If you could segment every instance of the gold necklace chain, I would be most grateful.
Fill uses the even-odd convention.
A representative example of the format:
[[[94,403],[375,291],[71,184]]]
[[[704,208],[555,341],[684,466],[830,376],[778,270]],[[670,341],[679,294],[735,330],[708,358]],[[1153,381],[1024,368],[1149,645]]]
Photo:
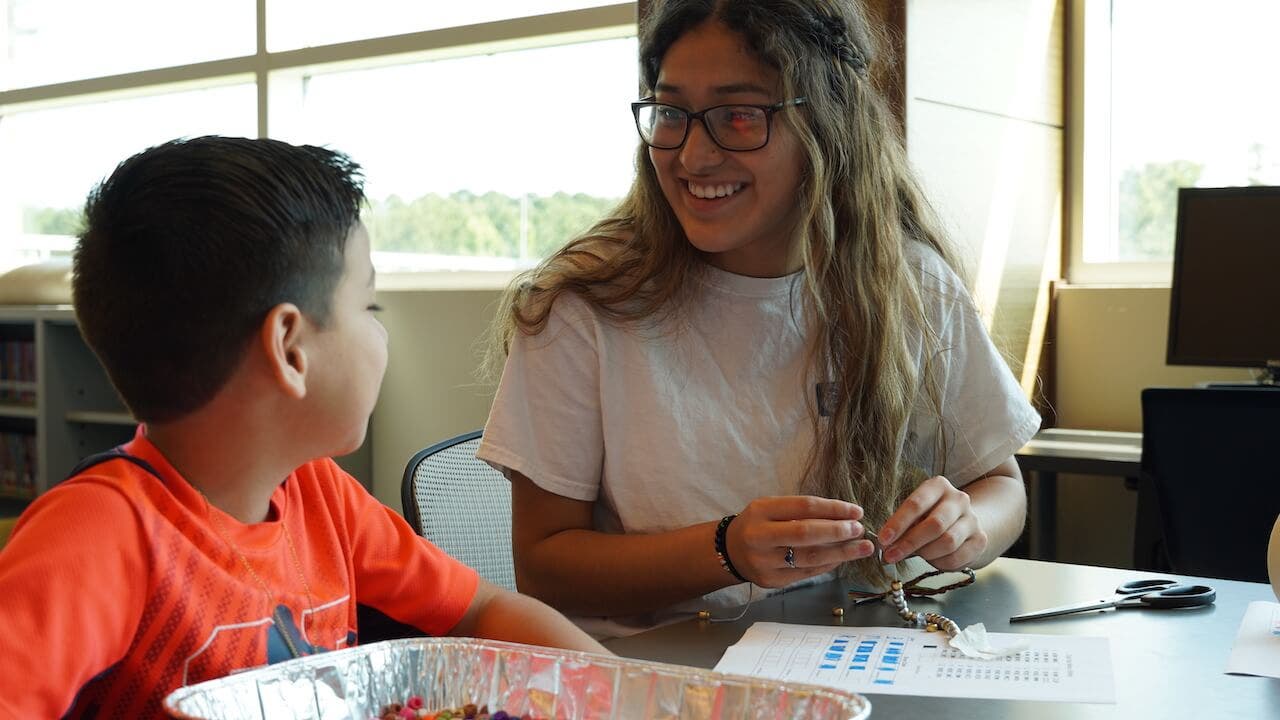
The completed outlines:
[[[300,657],[303,653],[299,650],[281,618],[279,608],[269,587],[256,571],[246,557],[230,539],[224,530],[220,521],[212,512],[212,505],[204,491],[199,491],[205,502],[206,516],[214,527],[215,531],[240,561],[248,573],[262,589],[275,624],[293,658]],[[282,516],[281,526],[297,573],[302,582],[307,600],[309,613],[314,613],[314,603],[310,586],[301,563],[286,522]],[[304,620],[299,627],[299,634],[303,632]]]

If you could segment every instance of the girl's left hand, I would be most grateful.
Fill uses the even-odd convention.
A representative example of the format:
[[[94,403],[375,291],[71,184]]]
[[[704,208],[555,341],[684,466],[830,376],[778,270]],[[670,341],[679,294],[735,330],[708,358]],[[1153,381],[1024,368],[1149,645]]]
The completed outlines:
[[[986,550],[989,539],[971,505],[970,495],[953,486],[944,476],[934,476],[921,484],[903,503],[878,532],[879,542],[884,549],[883,560],[887,563],[894,563],[912,555],[918,555],[939,570],[955,570],[968,566]]]

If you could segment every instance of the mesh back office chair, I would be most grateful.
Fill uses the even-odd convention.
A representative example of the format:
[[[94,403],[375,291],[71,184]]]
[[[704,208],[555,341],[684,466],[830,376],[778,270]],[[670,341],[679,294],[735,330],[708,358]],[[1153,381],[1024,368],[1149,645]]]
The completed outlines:
[[[512,555],[510,483],[503,475],[475,456],[482,432],[474,430],[419,451],[408,463],[402,481],[402,507],[405,518],[420,534],[454,557],[475,569],[485,580],[508,589],[515,590]]]
[[[1140,493],[1153,493],[1163,527],[1164,548],[1170,568],[1178,573],[1267,583],[1266,554],[1270,532],[1280,510],[1280,388],[1149,388],[1142,391],[1143,437]]]

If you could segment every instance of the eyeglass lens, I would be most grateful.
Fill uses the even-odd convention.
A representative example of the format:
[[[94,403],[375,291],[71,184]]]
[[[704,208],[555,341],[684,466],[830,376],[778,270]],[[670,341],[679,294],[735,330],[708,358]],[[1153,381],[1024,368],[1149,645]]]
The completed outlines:
[[[704,125],[715,142],[723,148],[731,150],[747,150],[756,149],[766,144],[769,134],[768,113],[759,107],[727,105],[706,109],[701,115]],[[665,105],[650,105],[639,108],[637,115],[637,125],[643,140],[653,147],[661,149],[675,149],[683,144],[689,131],[691,114],[681,109]]]

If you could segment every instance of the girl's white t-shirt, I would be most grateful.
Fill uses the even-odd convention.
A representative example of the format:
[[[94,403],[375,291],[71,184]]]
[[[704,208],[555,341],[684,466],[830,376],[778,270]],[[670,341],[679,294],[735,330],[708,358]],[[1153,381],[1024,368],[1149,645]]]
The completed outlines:
[[[802,274],[770,279],[739,276],[708,267],[695,302],[662,330],[623,326],[599,316],[583,299],[567,293],[556,301],[544,330],[535,336],[515,335],[477,456],[501,470],[519,472],[547,491],[594,504],[594,529],[608,533],[655,533],[720,519],[759,497],[801,494],[808,488],[801,477],[813,442],[812,410],[818,395],[808,367]],[[1013,455],[1038,431],[1040,420],[990,339],[962,282],[932,249],[913,242],[907,260],[917,276],[926,311],[944,350],[934,365],[943,378],[942,421],[947,457],[934,458],[939,423],[936,414],[922,405],[910,417],[904,458],[932,474],[942,474],[961,487]],[[598,638],[627,635],[695,613],[747,603],[749,586],[743,583],[643,616],[573,619]],[[913,344],[918,363],[924,364],[917,332]],[[686,560],[672,557],[673,568]]]

